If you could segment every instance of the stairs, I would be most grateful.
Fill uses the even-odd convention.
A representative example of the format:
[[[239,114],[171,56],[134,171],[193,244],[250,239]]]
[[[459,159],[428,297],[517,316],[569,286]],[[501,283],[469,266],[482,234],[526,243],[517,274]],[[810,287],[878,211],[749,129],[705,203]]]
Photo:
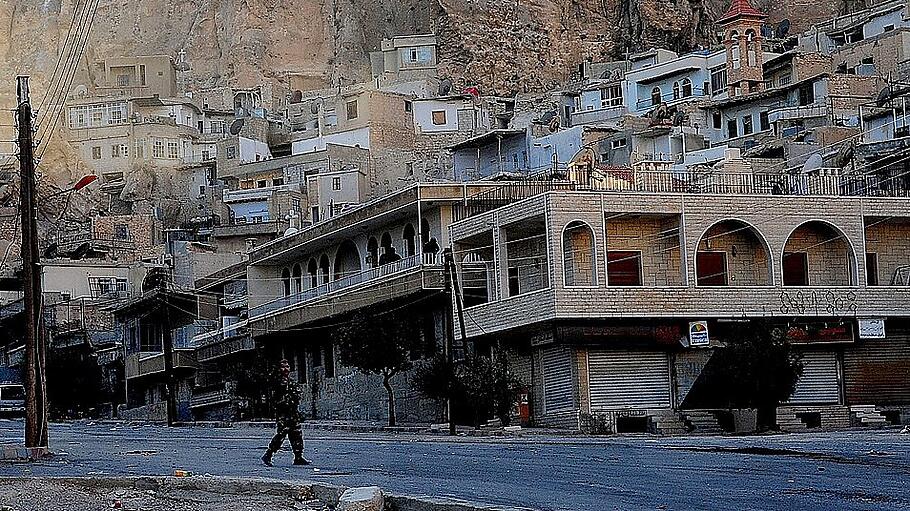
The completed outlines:
[[[880,427],[889,425],[889,423],[884,415],[883,415],[876,409],[874,405],[854,405],[850,407],[850,412],[853,424],[857,426],[861,426]]]
[[[683,413],[683,417],[690,432],[698,434],[719,435],[725,432],[718,422],[714,412],[710,410],[694,410]]]
[[[686,425],[681,419],[679,415],[670,411],[650,416],[649,423],[649,432],[661,435],[679,435],[688,433]]]
[[[807,425],[797,416],[795,412],[788,410],[778,410],[776,420],[778,428],[782,431],[789,432],[796,432],[807,431],[808,429]]]

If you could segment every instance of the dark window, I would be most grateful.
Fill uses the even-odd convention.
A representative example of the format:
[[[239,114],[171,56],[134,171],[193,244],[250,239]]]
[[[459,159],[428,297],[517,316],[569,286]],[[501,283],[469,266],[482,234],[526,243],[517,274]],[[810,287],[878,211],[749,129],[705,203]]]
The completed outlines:
[[[520,294],[520,288],[519,275],[518,268],[514,267],[510,267],[508,270],[508,282],[509,296],[515,296]]]
[[[866,253],[866,278],[868,286],[875,286],[879,285],[878,262],[877,253]]]
[[[323,362],[322,357],[322,350],[319,346],[315,346],[311,349],[312,363],[313,367],[321,367]]]
[[[764,111],[759,113],[760,125],[760,130],[765,131],[770,129],[769,115],[767,111]]]
[[[711,71],[711,90],[713,95],[726,91],[727,85],[727,72],[726,67],[719,67],[721,68],[716,68]]]
[[[808,260],[807,253],[803,252],[790,252],[784,253],[783,260],[783,282],[785,286],[805,286],[809,285],[808,270]]]
[[[607,256],[608,261],[607,268],[607,281],[610,286],[642,286],[641,263],[641,253],[636,251],[608,251]]]
[[[348,120],[354,119],[358,117],[358,111],[357,100],[353,101],[347,102],[346,107],[346,112]]]
[[[738,135],[738,130],[737,121],[735,118],[727,120],[728,132],[728,138],[736,138]]]
[[[404,108],[405,112],[411,112],[412,110],[412,102],[408,101],[405,101],[404,104]]]
[[[696,257],[697,273],[697,286],[724,286],[728,285],[727,276],[726,252],[711,252],[703,251],[697,253]]]
[[[715,111],[712,115],[712,120],[714,129],[718,129],[718,130],[722,129],[723,125],[722,124],[722,115],[719,111]]]
[[[130,238],[128,225],[124,224],[116,224],[114,227],[114,233],[115,239],[120,240],[127,240]]]
[[[798,98],[800,106],[805,106],[815,103],[814,88],[812,84],[807,85],[803,86],[798,89]]]
[[[296,355],[298,364],[297,378],[299,383],[306,383],[308,376],[308,370],[306,358],[306,354],[298,351]]]
[[[691,80],[689,78],[685,78],[682,82],[682,97],[688,97],[693,95],[693,92]]]
[[[651,96],[651,102],[652,106],[656,106],[660,104],[662,99],[662,95],[661,90],[658,86],[652,89]]]
[[[750,135],[753,131],[752,115],[751,114],[742,117],[743,135]]]

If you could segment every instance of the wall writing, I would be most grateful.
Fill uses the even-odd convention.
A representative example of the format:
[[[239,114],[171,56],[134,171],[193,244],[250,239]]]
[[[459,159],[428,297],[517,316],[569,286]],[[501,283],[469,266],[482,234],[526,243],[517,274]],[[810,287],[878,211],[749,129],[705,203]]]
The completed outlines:
[[[785,315],[827,315],[831,316],[842,315],[855,315],[857,311],[857,296],[855,291],[847,290],[798,290],[796,291],[782,291],[780,295],[780,312]]]

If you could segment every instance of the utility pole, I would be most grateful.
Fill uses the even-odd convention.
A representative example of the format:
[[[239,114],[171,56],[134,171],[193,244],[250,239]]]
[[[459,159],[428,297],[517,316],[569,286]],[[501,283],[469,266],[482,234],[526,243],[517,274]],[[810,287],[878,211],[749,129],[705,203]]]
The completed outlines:
[[[456,427],[453,415],[452,398],[454,373],[454,322],[451,313],[451,308],[454,297],[451,267],[455,264],[451,248],[447,248],[443,250],[444,266],[444,286],[447,299],[447,310],[444,315],[445,325],[445,354],[447,363],[448,375],[447,387],[448,395],[446,403],[447,411],[447,416],[449,423],[449,434],[452,436],[456,435]]]
[[[20,213],[22,235],[21,242],[21,256],[23,268],[23,297],[26,326],[25,345],[25,376],[26,406],[25,444],[27,448],[48,446],[48,430],[45,373],[45,346],[44,331],[41,316],[42,279],[38,247],[36,185],[31,109],[27,76],[18,76],[17,81],[17,94],[18,98],[17,119],[20,172]]]
[[[173,272],[169,271],[167,276],[158,291],[164,293],[164,323],[162,326],[162,340],[163,344],[162,348],[164,373],[165,377],[166,407],[167,423],[168,427],[173,427],[177,415],[176,398],[176,376],[174,373],[174,351],[173,338],[171,328],[171,309],[170,296],[171,284],[173,277]],[[169,236],[167,240],[168,244],[167,251],[171,253],[170,241]]]

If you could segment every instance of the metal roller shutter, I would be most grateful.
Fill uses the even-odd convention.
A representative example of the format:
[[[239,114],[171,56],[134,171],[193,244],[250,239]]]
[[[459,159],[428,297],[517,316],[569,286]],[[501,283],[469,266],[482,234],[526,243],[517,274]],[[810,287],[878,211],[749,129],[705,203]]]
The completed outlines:
[[[668,354],[658,352],[602,351],[589,351],[588,358],[590,401],[592,410],[662,408],[670,407],[670,378]]]
[[[806,351],[802,353],[803,373],[798,381],[788,404],[837,404],[840,400],[840,393],[839,389],[837,360],[835,352]]]
[[[566,347],[556,347],[543,350],[542,355],[544,390],[544,412],[549,413],[574,409],[572,359],[570,350]]]
[[[846,398],[849,404],[899,405],[910,404],[910,332],[905,331],[890,335],[885,339],[872,339],[859,341],[855,345],[846,348],[844,356],[844,373]]]

